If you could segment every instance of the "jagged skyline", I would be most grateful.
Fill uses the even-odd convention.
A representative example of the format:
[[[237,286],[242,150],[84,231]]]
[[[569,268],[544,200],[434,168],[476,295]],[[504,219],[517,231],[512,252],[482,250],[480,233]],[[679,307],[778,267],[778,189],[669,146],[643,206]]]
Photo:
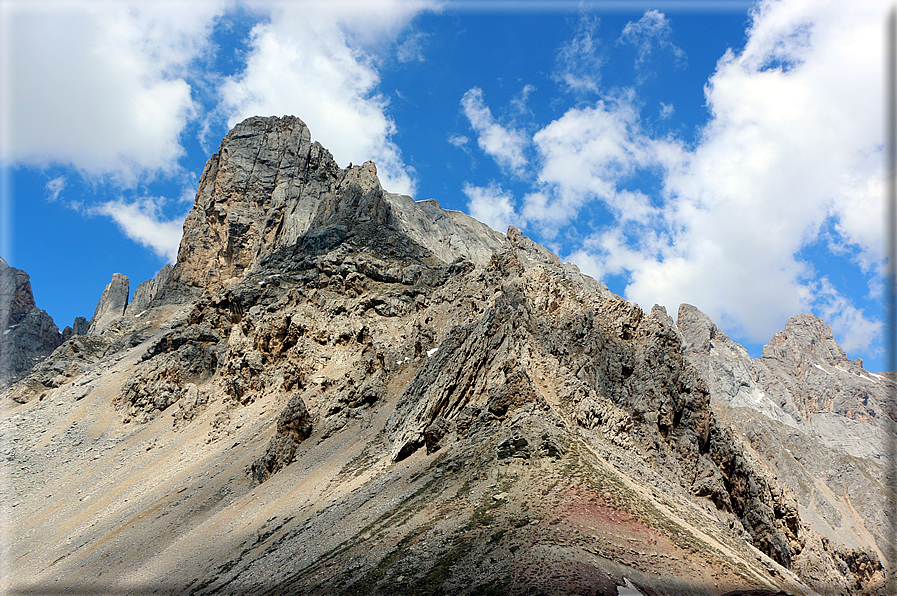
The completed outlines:
[[[4,169],[3,257],[31,275],[37,301],[63,328],[76,316],[88,317],[112,272],[126,273],[135,287],[172,259],[204,163],[230,125],[252,114],[296,114],[343,165],[375,159],[385,188],[468,212],[502,232],[509,222],[646,309],[656,302],[673,312],[681,301],[697,305],[756,357],[760,346],[793,315],[806,310],[825,318],[850,357],[863,357],[869,370],[882,370],[879,303],[881,112],[879,102],[884,2],[852,4],[789,1],[774,3],[721,2],[640,4],[503,2],[395,3],[208,3],[187,7],[136,3],[4,4]]]

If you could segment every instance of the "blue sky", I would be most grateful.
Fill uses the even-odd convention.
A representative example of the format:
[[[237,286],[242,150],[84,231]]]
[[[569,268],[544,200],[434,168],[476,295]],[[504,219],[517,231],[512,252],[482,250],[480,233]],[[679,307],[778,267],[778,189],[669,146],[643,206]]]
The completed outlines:
[[[175,258],[183,220],[190,207],[203,164],[232,125],[251,115],[298,115],[342,166],[374,159],[385,188],[468,212],[502,232],[510,223],[645,309],[661,303],[674,317],[680,302],[695,304],[754,356],[791,315],[809,311],[824,318],[851,358],[862,357],[868,370],[882,370],[882,67],[885,0],[824,0],[640,2],[443,1],[139,2],[1,0],[0,5],[0,161],[2,165],[0,256],[30,274],[36,301],[62,328],[78,316],[89,317],[114,271],[129,276],[132,289]]]

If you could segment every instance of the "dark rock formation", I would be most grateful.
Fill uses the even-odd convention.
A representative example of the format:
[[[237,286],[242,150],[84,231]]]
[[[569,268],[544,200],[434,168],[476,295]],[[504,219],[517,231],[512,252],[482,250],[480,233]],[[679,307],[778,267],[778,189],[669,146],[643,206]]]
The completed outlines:
[[[62,335],[49,315],[36,307],[28,274],[10,266],[0,257],[0,383],[5,383],[19,378],[27,374],[39,362],[53,352],[63,341]]]
[[[298,118],[255,118],[239,123],[223,140],[218,152],[211,157],[202,173],[193,210],[188,215],[171,285],[215,290],[259,265],[263,256],[297,244],[313,253],[328,252],[345,239],[347,222],[360,225],[372,222],[390,227],[443,261],[451,262],[460,256],[484,264],[500,244],[500,235],[463,213],[442,211],[435,201],[414,202],[411,198],[382,191],[373,162],[342,170],[324,147],[313,141],[306,125]]]
[[[145,312],[153,300],[160,295],[164,285],[170,276],[173,268],[172,264],[166,264],[157,274],[153,279],[144,282],[137,286],[130,301],[125,308],[125,314],[128,315],[138,317]]]
[[[90,324],[85,317],[76,317],[71,327],[67,326],[62,332],[63,342],[76,335],[85,335],[88,333]]]

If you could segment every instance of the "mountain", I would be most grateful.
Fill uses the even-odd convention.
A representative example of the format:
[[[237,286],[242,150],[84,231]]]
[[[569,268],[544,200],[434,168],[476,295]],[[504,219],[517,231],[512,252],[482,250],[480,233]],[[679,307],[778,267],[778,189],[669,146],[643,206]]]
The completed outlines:
[[[503,235],[460,213],[382,190],[373,162],[341,169],[297,117],[247,119],[230,131],[205,167],[174,266],[143,287],[140,307],[131,309],[116,277],[97,310],[90,334],[71,337],[1,397],[6,477],[4,555],[9,593],[174,594],[831,594],[884,593],[884,468],[873,440],[857,456],[829,436],[832,428],[875,428],[885,411],[875,396],[841,395],[856,386],[848,376],[827,385],[808,368],[856,370],[828,341],[807,344],[801,318],[755,363],[698,311],[684,306],[676,323],[661,306],[645,313],[512,228]],[[846,483],[869,473],[863,504]],[[754,386],[771,397],[766,412],[751,408]],[[793,465],[781,449],[805,458]]]

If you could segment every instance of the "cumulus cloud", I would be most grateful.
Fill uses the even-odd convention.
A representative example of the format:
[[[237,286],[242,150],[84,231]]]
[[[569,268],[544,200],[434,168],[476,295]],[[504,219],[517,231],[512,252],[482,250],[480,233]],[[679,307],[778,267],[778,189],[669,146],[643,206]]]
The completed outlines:
[[[54,164],[74,167],[89,177],[107,176],[124,185],[133,185],[143,175],[172,171],[183,152],[179,138],[188,120],[196,116],[197,107],[185,76],[191,62],[207,49],[212,22],[222,10],[222,4],[211,2],[192,3],[100,2],[17,2],[4,5],[2,88],[2,112],[0,122],[3,128],[2,162],[38,166]]]
[[[492,184],[487,187],[479,187],[466,183],[462,189],[468,200],[468,207],[470,215],[476,219],[488,225],[493,229],[502,232],[506,231],[508,226],[517,223],[519,219],[515,212],[513,194],[505,191],[498,184]]]
[[[712,116],[697,147],[679,167],[670,169],[666,180],[668,229],[675,230],[663,255],[651,267],[635,272],[627,292],[635,299],[673,304],[690,296],[720,320],[730,321],[756,341],[767,339],[792,313],[818,308],[823,294],[819,281],[797,255],[802,247],[815,241],[825,221],[832,216],[845,244],[852,247],[853,258],[871,268],[881,261],[880,177],[881,115],[867,105],[870,97],[881,97],[881,5],[877,2],[854,3],[848,11],[839,2],[795,1],[762,3],[755,13],[745,48],[741,53],[728,52],[720,61],[705,91]],[[866,329],[876,324],[857,311],[852,319]],[[686,276],[678,263],[685,260],[692,269]]]
[[[526,218],[544,228],[550,228],[570,222],[587,202],[600,201],[622,222],[633,220],[646,221],[655,216],[655,209],[643,193],[619,191],[619,185],[637,170],[676,162],[680,159],[678,145],[665,141],[656,141],[647,136],[639,127],[639,115],[630,95],[622,95],[615,99],[597,102],[592,106],[572,109],[536,133],[533,138],[539,157],[538,182],[541,190],[526,197],[523,213]]]
[[[415,15],[433,5],[428,1],[300,2],[209,0],[191,3],[92,0],[84,2],[13,2],[4,4],[0,82],[0,128],[3,132],[0,159],[3,165],[74,167],[90,183],[111,183],[112,188],[131,191],[152,180],[182,181],[190,176],[181,163],[184,133],[192,123],[207,131],[213,121],[226,120],[230,126],[251,115],[298,114],[341,164],[376,160],[385,189],[411,194],[414,188],[413,171],[404,162],[397,146],[390,140],[395,131],[386,99],[377,93],[379,60],[396,51],[399,59],[420,59],[423,36],[412,32],[397,46],[396,41]],[[175,255],[179,226],[161,216],[164,202],[144,197],[104,204],[93,210],[88,204],[83,212],[108,214],[132,238],[169,259]],[[209,70],[217,50],[212,41],[217,26],[237,12],[257,21],[244,51],[245,68],[228,78]],[[48,199],[57,199],[65,186],[65,177],[46,185]],[[199,96],[220,102],[211,114],[200,114]]]
[[[144,197],[131,203],[123,200],[107,202],[97,206],[90,211],[93,213],[107,216],[113,219],[127,236],[136,242],[152,250],[157,255],[172,264],[176,261],[179,245],[183,230],[184,216],[169,221],[163,217],[158,206],[164,200],[154,197]]]
[[[395,124],[387,114],[387,99],[375,92],[380,81],[374,52],[386,39],[393,40],[412,17],[428,5],[421,2],[402,2],[396,1],[367,3],[282,3],[258,4],[270,17],[253,28],[245,70],[226,80],[222,87],[222,108],[231,126],[251,115],[297,114],[308,124],[313,136],[330,150],[340,164],[361,163],[370,159],[376,161],[384,187],[393,192],[413,194],[414,180],[391,136],[395,133]]]
[[[524,151],[529,142],[525,135],[520,131],[502,126],[495,120],[489,107],[485,104],[484,95],[480,88],[474,87],[467,91],[461,99],[462,110],[476,133],[479,147],[502,167],[516,174],[522,174],[527,161],[524,155]]]

